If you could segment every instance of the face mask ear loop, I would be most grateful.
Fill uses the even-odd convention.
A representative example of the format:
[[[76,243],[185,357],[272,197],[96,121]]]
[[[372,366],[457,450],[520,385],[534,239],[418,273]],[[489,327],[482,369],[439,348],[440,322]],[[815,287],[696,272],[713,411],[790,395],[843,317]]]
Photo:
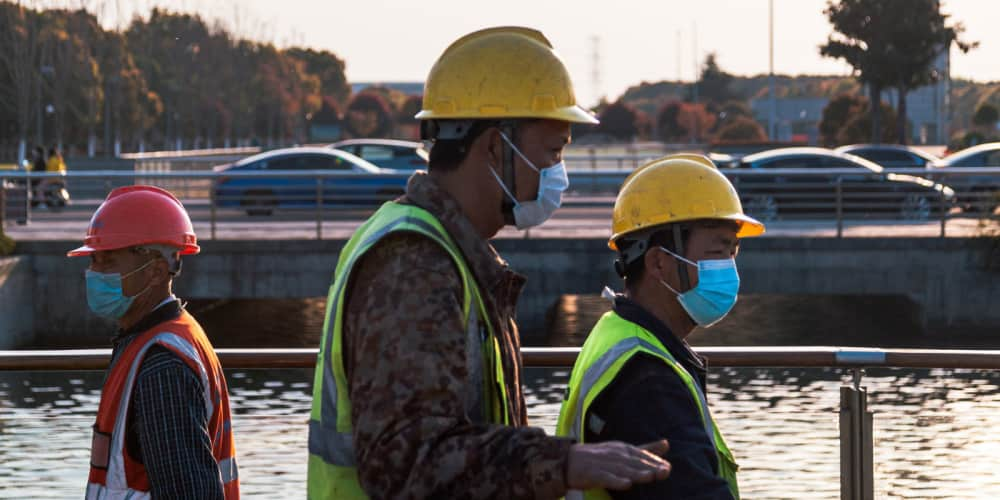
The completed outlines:
[[[511,192],[496,173],[492,166],[488,165],[491,174],[495,178],[502,189],[507,196],[507,198],[505,198],[505,202],[508,202],[512,204],[512,206],[516,206],[516,201],[514,201],[514,196]]]
[[[679,297],[681,294],[667,283],[667,282],[661,279],[658,281],[669,290],[677,296]]]
[[[688,272],[688,265],[680,259],[675,259],[677,266],[678,274],[680,281],[681,288],[685,291],[690,290],[690,280]],[[675,223],[672,228],[675,251],[677,255],[684,255],[684,248],[680,225]]]
[[[121,276],[121,282],[123,282],[125,278],[139,272],[144,269],[157,260],[155,257],[141,266],[125,275]],[[144,289],[135,295],[131,296],[132,299],[136,298],[142,295],[151,289],[153,283],[149,283]]]

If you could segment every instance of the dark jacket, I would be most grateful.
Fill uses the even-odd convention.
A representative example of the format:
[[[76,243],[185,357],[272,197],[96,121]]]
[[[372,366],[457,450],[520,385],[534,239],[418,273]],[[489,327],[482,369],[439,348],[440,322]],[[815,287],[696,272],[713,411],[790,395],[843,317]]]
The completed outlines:
[[[590,414],[598,416],[605,423],[598,434],[588,427],[585,431],[587,442],[618,440],[638,445],[665,438],[669,441],[670,450],[666,458],[671,463],[672,473],[667,480],[640,486],[624,492],[610,492],[614,499],[732,499],[727,482],[718,476],[718,461],[713,440],[706,431],[693,396],[679,376],[659,359],[640,353],[628,361],[613,382],[599,394],[590,408]],[[705,391],[706,364],[684,341],[677,338],[666,325],[635,302],[619,294],[615,299],[614,310],[619,316],[640,326],[655,335]]]

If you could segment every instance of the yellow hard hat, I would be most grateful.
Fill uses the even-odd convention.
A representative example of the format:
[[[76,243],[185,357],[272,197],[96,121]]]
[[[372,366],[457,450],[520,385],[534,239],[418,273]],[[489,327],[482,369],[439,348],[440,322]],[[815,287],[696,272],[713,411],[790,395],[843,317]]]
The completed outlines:
[[[440,57],[430,71],[424,90],[422,109],[415,117],[420,120],[461,119],[543,118],[578,123],[599,123],[592,113],[577,105],[572,83],[564,63],[554,51],[551,44],[539,31],[520,27],[497,27],[471,33],[452,43]]]
[[[715,164],[706,156],[695,153],[676,153],[660,159],[670,158],[673,159],[685,159],[695,161],[697,162],[713,168],[717,168]],[[646,168],[658,164],[658,161],[651,161],[640,166],[631,172],[622,183],[622,188],[641,171]]]
[[[620,190],[613,209],[612,236],[608,244],[611,249],[618,250],[616,242],[624,236],[660,225],[702,219],[719,219],[737,221],[741,225],[736,237],[743,238],[757,236],[765,232],[764,224],[744,214],[737,192],[728,179],[706,158],[692,158],[688,155],[670,155],[658,159],[644,165],[631,174]]]

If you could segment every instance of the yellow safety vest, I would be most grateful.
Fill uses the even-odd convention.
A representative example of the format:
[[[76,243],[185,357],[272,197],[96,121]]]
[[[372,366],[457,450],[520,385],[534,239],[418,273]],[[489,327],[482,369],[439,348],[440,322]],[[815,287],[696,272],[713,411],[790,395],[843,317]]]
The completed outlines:
[[[351,406],[343,359],[343,322],[346,287],[356,262],[381,239],[391,233],[401,231],[417,233],[439,244],[453,259],[463,283],[463,311],[467,332],[468,352],[482,352],[482,356],[471,356],[470,363],[482,363],[478,366],[470,366],[470,373],[482,374],[482,381],[473,388],[480,392],[469,400],[480,403],[477,408],[466,408],[471,419],[488,423],[509,424],[508,400],[498,342],[493,332],[479,287],[459,248],[438,220],[425,209],[388,201],[356,231],[340,253],[334,280],[329,290],[322,338],[314,376],[313,400],[309,424],[308,495],[309,499],[367,499],[358,480],[352,436]]]
[[[663,361],[680,377],[692,395],[703,421],[707,434],[713,438],[718,457],[720,477],[727,481],[734,498],[739,499],[739,495],[736,474],[738,468],[726,443],[711,416],[704,393],[691,375],[670,353],[655,335],[636,324],[622,318],[612,310],[605,314],[594,327],[587,339],[575,364],[570,378],[568,394],[562,405],[557,426],[557,435],[572,437],[582,444],[585,440],[585,426],[591,404],[603,390],[611,384],[630,358],[639,353],[645,353]],[[566,495],[566,499],[607,499],[611,497],[603,490],[589,490],[584,492],[572,491]]]

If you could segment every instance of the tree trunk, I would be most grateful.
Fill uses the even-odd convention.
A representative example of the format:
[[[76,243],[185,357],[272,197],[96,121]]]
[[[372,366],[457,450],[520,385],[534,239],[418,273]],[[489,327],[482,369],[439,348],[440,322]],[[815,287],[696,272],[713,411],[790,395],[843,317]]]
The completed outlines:
[[[908,143],[907,124],[907,108],[906,101],[907,89],[903,88],[899,88],[898,91],[897,116],[897,142],[904,145]]]
[[[881,140],[881,92],[882,90],[881,85],[870,83],[870,106],[872,121],[872,144],[880,144]]]

